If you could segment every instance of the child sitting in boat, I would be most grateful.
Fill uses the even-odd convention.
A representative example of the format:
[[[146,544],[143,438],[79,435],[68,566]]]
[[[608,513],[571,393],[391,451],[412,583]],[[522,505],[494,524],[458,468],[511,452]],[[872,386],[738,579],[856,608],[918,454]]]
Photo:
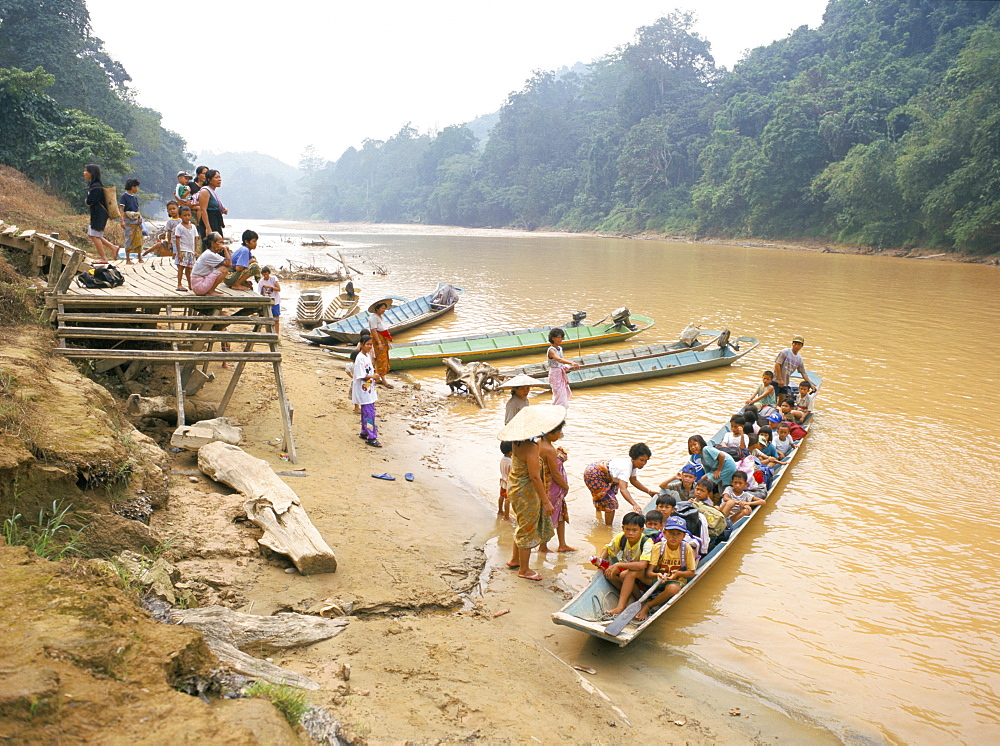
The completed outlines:
[[[659,510],[655,510],[646,511],[645,518],[645,524],[644,535],[652,539],[654,543],[658,543],[664,540],[663,529],[665,518],[664,514]]]
[[[716,486],[713,480],[707,477],[703,477],[695,484],[694,491],[694,498],[691,502],[700,502],[714,507],[718,506],[714,498],[716,494]]]
[[[745,422],[742,416],[738,415],[734,415],[730,421],[730,431],[724,436],[722,441],[718,448],[727,453],[737,460],[743,457],[748,451],[747,439],[744,433]]]
[[[765,504],[765,500],[762,492],[756,489],[752,490],[748,489],[748,475],[742,471],[736,471],[733,476],[731,485],[726,487],[722,495],[721,505],[719,509],[722,514],[731,521],[735,522],[744,516],[750,515],[752,511],[752,506]]]
[[[793,408],[790,413],[791,417],[795,422],[800,423],[806,418],[812,410],[815,394],[811,393],[811,388],[809,384],[803,382],[799,384],[798,395]]]
[[[694,496],[694,486],[697,478],[696,475],[697,468],[694,464],[688,463],[673,477],[660,484],[661,495],[665,491],[674,492],[679,500],[692,500]]]
[[[638,580],[641,588],[645,589],[660,581],[662,590],[650,600],[645,601],[634,619],[640,622],[647,619],[652,609],[663,604],[676,595],[694,574],[697,566],[697,557],[696,542],[688,539],[689,533],[682,519],[672,516],[665,521],[664,528],[665,541],[659,543],[652,549],[647,567]]]
[[[774,440],[773,445],[778,455],[779,463],[786,463],[791,453],[796,446],[795,442],[790,433],[791,426],[789,422],[783,421],[778,425],[777,434]]]
[[[655,509],[660,512],[664,519],[670,517],[674,512],[676,504],[678,501],[674,495],[668,492],[659,494],[656,498]]]
[[[635,586],[636,578],[645,572],[650,560],[650,553],[655,543],[644,535],[645,519],[643,513],[629,512],[622,519],[622,532],[616,534],[610,543],[605,546],[601,556],[601,560],[608,560],[612,562],[604,571],[605,576],[610,583],[620,590],[618,604],[613,608],[606,611],[610,615],[616,615],[624,611],[629,602]]]
[[[762,383],[758,388],[755,395],[746,401],[747,405],[759,404],[762,407],[767,406],[776,407],[776,391],[773,382],[773,371],[764,371],[762,375]]]

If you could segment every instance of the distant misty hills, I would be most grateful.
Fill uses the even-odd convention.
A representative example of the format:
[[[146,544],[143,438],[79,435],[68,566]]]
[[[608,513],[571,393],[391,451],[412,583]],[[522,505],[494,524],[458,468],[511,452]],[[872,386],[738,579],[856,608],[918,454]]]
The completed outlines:
[[[300,170],[266,154],[255,152],[230,152],[216,153],[208,151],[197,155],[195,163],[217,169],[222,173],[223,185],[219,193],[231,216],[238,218],[300,219],[309,217],[307,207],[303,199],[299,182],[302,175]]]

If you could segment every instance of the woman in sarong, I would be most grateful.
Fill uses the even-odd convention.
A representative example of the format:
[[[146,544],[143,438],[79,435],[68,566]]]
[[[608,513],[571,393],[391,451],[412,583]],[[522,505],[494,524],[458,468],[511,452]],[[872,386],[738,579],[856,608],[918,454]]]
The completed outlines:
[[[125,181],[125,190],[120,199],[121,223],[123,229],[126,264],[132,264],[131,254],[136,253],[139,262],[143,263],[142,254],[143,250],[142,219],[139,202],[136,195],[140,184],[139,179],[130,178]]]
[[[565,336],[564,331],[560,328],[553,328],[548,335],[550,346],[547,351],[547,363],[549,371],[549,383],[551,387],[553,396],[552,403],[558,405],[568,407],[569,401],[572,395],[567,376],[567,370],[580,368],[579,364],[563,358],[562,344]]]
[[[390,389],[395,388],[384,378],[389,369],[389,346],[393,339],[389,331],[387,322],[383,315],[392,303],[392,299],[386,298],[375,303],[368,309],[370,313],[369,324],[374,345],[374,362],[379,383]]]
[[[630,448],[628,457],[616,458],[590,464],[584,471],[584,482],[591,492],[598,520],[602,515],[607,526],[611,526],[618,506],[617,496],[620,490],[622,495],[633,507],[636,512],[644,513],[643,509],[632,497],[628,489],[630,485],[652,497],[656,492],[647,488],[639,482],[637,476],[638,470],[644,468],[651,456],[651,451],[645,443],[637,443]]]
[[[558,541],[557,552],[575,551],[565,541],[565,529],[569,519],[566,498],[569,487],[564,464],[567,459],[566,450],[553,444],[563,436],[562,425],[556,429],[545,434],[539,442],[539,446],[542,463],[542,478],[554,510],[551,519],[555,529]],[[539,546],[540,553],[549,551],[546,542]]]
[[[498,440],[512,442],[512,467],[509,475],[507,492],[516,522],[512,555],[506,566],[518,569],[518,577],[539,582],[543,578],[529,567],[531,550],[547,542],[554,534],[551,518],[554,509],[542,480],[541,459],[538,442],[544,434],[561,428],[565,417],[566,408],[554,405],[537,405],[523,409],[498,434]]]

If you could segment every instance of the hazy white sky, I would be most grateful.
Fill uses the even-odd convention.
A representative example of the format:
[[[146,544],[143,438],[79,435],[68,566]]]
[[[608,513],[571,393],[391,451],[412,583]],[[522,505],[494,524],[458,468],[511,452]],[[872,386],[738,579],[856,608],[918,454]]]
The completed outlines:
[[[534,69],[550,70],[596,59],[633,40],[636,29],[678,8],[696,10],[699,20],[696,30],[711,42],[717,65],[732,67],[745,51],[783,37],[801,25],[819,26],[827,0],[717,0],[700,3],[642,0],[515,0],[486,4],[457,0],[364,2],[336,0],[208,0],[180,3],[110,0],[87,0],[94,32],[132,75],[140,103],[162,112],[164,125],[184,136],[192,152],[203,150],[260,151],[295,165],[305,146],[313,143],[324,158],[333,159],[365,138],[386,139],[408,121],[420,131],[437,130],[499,109],[509,93],[521,89]]]

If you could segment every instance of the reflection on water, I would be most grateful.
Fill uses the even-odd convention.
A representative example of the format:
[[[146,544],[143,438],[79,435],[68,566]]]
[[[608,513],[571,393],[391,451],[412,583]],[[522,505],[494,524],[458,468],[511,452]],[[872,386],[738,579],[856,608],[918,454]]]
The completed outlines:
[[[375,235],[344,237],[350,262],[369,270],[372,262],[390,267],[389,277],[367,276],[356,282],[365,301],[387,293],[416,297],[446,280],[467,290],[455,313],[403,336],[403,340],[567,322],[576,309],[597,320],[621,304],[658,322],[635,343],[673,341],[688,322],[758,337],[764,345],[737,366],[636,384],[582,390],[573,397],[564,442],[570,453],[570,542],[585,551],[546,559],[539,569],[575,590],[587,582],[589,547],[606,543],[608,532],[596,522],[581,473],[590,461],[624,454],[634,441],[648,442],[655,456],[639,477],[650,487],[677,470],[689,434],[711,434],[746,398],[794,333],[804,334],[806,364],[824,377],[814,432],[783,487],[734,550],[662,621],[628,649],[648,657],[663,647],[682,650],[755,685],[778,701],[794,702],[815,715],[894,742],[976,741],[997,733],[998,583],[1000,544],[984,498],[1000,470],[1000,452],[991,433],[1000,404],[995,368],[1000,331],[997,270],[991,267],[761,249],[591,238],[505,238]],[[505,397],[494,393],[485,411],[457,400],[444,428],[454,439],[455,461],[486,503],[495,504],[499,454],[497,440]],[[442,368],[413,371],[413,378],[446,394]],[[284,249],[261,242],[262,259],[273,262]]]

